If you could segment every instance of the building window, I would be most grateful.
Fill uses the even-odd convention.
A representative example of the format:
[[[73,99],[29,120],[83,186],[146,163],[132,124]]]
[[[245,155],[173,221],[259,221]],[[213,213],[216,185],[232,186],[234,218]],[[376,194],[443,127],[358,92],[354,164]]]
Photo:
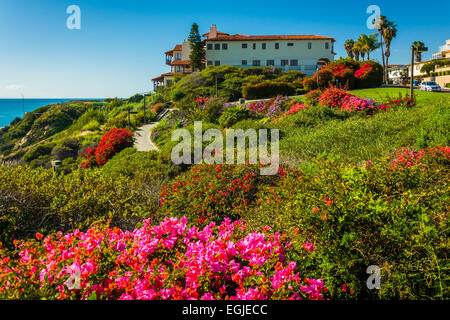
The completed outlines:
[[[247,48],[247,43],[242,43],[242,48],[245,48],[243,49]]]
[[[308,44],[308,49],[312,49],[312,44],[310,41]]]
[[[212,66],[213,65],[213,61],[207,61],[207,66]]]
[[[298,66],[298,60],[297,59],[294,59],[290,60],[290,66]]]
[[[220,66],[220,61],[215,61],[214,64],[216,66]]]
[[[287,46],[292,46],[290,47],[294,46],[294,43],[287,43]]]
[[[260,60],[253,60],[253,61],[252,65],[255,66],[260,66]]]
[[[242,60],[241,63],[243,65],[247,65],[247,60]]]
[[[256,43],[253,43],[253,50],[257,49],[256,48]]]
[[[275,43],[275,49],[279,49],[279,43]]]
[[[181,53],[177,52],[175,55],[175,60],[181,60]]]
[[[325,49],[328,50],[329,48],[329,44],[327,41],[325,44]]]
[[[288,65],[288,60],[281,60],[281,66],[284,66]]]
[[[214,47],[215,50],[220,50],[220,44],[215,44]]]
[[[267,66],[274,66],[274,60],[267,60],[266,63]]]
[[[228,44],[227,43],[223,43],[222,46],[222,50],[227,50],[228,48]]]
[[[207,44],[207,50],[212,50],[213,49],[213,45],[211,44]]]
[[[266,48],[266,43],[262,43],[262,49],[265,50]]]

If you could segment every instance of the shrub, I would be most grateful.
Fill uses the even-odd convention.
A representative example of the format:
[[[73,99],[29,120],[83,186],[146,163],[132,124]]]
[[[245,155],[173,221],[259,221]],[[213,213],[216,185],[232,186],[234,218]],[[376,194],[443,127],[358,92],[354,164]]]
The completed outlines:
[[[251,207],[242,216],[257,226],[269,225],[274,231],[295,230],[310,241],[316,249],[310,263],[299,266],[305,276],[320,277],[329,286],[332,297],[336,299],[356,298],[401,299],[444,299],[449,297],[450,291],[445,285],[444,274],[448,268],[449,233],[447,212],[450,147],[416,151],[402,150],[390,157],[367,162],[363,167],[335,161],[314,161],[307,173],[287,171],[274,187],[268,186],[260,190],[257,208]],[[368,290],[366,283],[367,279],[366,268],[372,264],[381,267],[381,290]]]
[[[77,150],[75,150],[65,147],[57,147],[53,149],[52,154],[56,160],[63,160],[67,158],[75,158],[77,155]]]
[[[23,156],[23,160],[27,162],[29,162],[41,156],[45,156],[50,154],[55,145],[55,143],[48,143],[46,144],[40,144],[36,146],[29,151]]]
[[[181,91],[176,89],[172,91],[171,95],[171,99],[175,101],[177,101],[185,97],[186,95]]]
[[[313,90],[304,95],[302,98],[304,100],[305,104],[312,106],[315,106],[319,104],[319,99],[321,96],[323,92],[322,90],[318,89],[314,90]]]
[[[168,216],[175,216],[180,217],[185,216],[192,221],[196,221],[200,224],[211,221],[219,222],[226,218],[239,219],[241,213],[246,206],[254,200],[254,195],[259,185],[270,182],[278,176],[260,176],[259,167],[255,165],[208,165],[204,164],[195,166],[190,170],[178,177],[174,183],[162,189],[160,202],[162,207],[158,211],[158,215],[163,217]]]
[[[355,73],[356,88],[358,89],[378,87],[382,86],[383,78],[383,70],[381,65],[372,61],[367,61],[362,63],[360,68]]]
[[[290,96],[295,95],[295,88],[291,85],[287,83],[283,82],[275,82],[268,81],[260,83],[253,85],[247,85],[243,87],[242,94],[245,99],[255,99],[275,97],[275,96],[280,95]]]
[[[0,260],[0,296],[4,299],[120,299],[124,300],[137,299],[184,299],[218,300],[227,299],[255,300],[268,299],[322,299],[327,290],[321,279],[302,279],[295,271],[296,263],[284,258],[289,252],[289,244],[281,234],[272,234],[267,231],[247,233],[246,222],[226,220],[218,226],[211,224],[201,230],[188,226],[184,218],[180,220],[167,218],[160,225],[152,226],[149,221],[144,221],[143,227],[127,233],[115,228],[93,226],[85,233],[77,231],[67,234],[57,233],[44,238],[42,234],[36,234],[37,240],[31,240],[19,245],[17,257],[9,257],[0,249],[5,259]],[[68,288],[66,281],[79,271],[80,274],[79,289]],[[303,256],[307,258],[308,250],[312,250],[308,242]]]
[[[20,167],[14,168],[0,167],[0,222],[0,241],[6,246],[11,247],[14,239],[24,239],[31,238],[36,232],[47,233],[59,231],[70,231],[76,229],[84,230],[97,220],[112,219],[112,225],[127,228],[134,228],[136,223],[142,220],[152,209],[151,203],[146,194],[137,189],[129,178],[122,176],[111,177],[96,169],[90,170],[76,170],[68,174],[59,174],[55,175],[52,171],[41,168],[35,169]]]
[[[82,168],[88,168],[94,165],[94,162],[98,166],[102,166],[111,158],[117,153],[126,148],[132,145],[133,141],[133,136],[132,132],[126,129],[111,129],[103,136],[99,144],[95,150],[91,149],[86,150],[85,155],[88,159],[82,163]]]
[[[153,112],[157,113],[157,114],[161,112],[165,109],[165,104],[163,103],[156,103],[153,107]]]
[[[194,118],[207,122],[212,123],[217,123],[218,120],[223,111],[224,107],[225,100],[222,98],[208,98],[204,99],[200,97],[196,99],[197,105],[196,113]]]
[[[133,95],[133,96],[129,98],[127,102],[130,103],[137,103],[141,102],[144,98],[144,96],[140,94],[137,94]]]
[[[219,124],[223,127],[228,128],[240,121],[244,120],[250,116],[250,114],[249,110],[239,105],[235,106],[232,106],[228,108],[225,109],[225,110],[220,117],[218,121]]]
[[[269,118],[276,117],[282,113],[287,106],[287,104],[290,100],[288,97],[278,96],[269,100],[253,102],[247,104],[243,106],[250,111],[250,114],[256,117],[262,117]]]
[[[317,80],[311,77],[310,78],[306,78],[304,79],[302,84],[304,89],[309,91],[314,90],[318,88],[317,84]]]

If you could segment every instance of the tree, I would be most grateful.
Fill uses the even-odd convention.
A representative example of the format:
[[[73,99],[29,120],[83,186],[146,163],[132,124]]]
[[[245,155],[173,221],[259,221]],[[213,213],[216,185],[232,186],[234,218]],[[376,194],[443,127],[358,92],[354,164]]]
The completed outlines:
[[[191,52],[189,58],[190,56],[190,61],[193,71],[201,70],[203,66],[202,62],[204,58],[205,54],[203,45],[201,37],[199,31],[197,23],[194,22],[191,27],[190,33],[188,39],[190,43]]]
[[[360,41],[356,41],[353,46],[353,52],[355,56],[355,60],[359,61],[360,54],[363,60],[364,60],[364,50],[363,45]]]
[[[384,58],[385,56],[386,60],[384,68],[385,72],[384,73],[384,79],[387,80],[388,76],[388,68],[389,64],[388,63],[390,55],[390,48],[392,40],[396,37],[397,33],[397,25],[393,22],[386,19],[386,16],[380,16],[379,21],[379,31],[385,43],[385,52],[383,58],[383,64],[384,62]]]
[[[346,41],[344,45],[344,48],[347,52],[348,57],[352,58],[353,60],[354,56],[353,49],[354,44],[354,40],[350,39],[346,40]]]
[[[374,25],[375,25],[376,30],[377,29],[380,36],[381,48],[382,59],[383,65],[383,83],[386,83],[386,81],[388,77],[388,67],[385,61],[385,56],[383,46],[383,37],[384,29],[386,25],[386,16],[378,16],[378,17]]]
[[[415,48],[415,58],[416,62],[421,62],[422,60],[422,51],[419,49],[425,46],[423,42],[419,41],[415,41],[413,44],[413,45]]]
[[[361,43],[361,54],[364,60],[364,56],[367,52],[367,60],[370,60],[370,53],[375,50],[379,48],[381,44],[378,42],[377,38],[377,34],[367,35],[362,33],[360,37],[357,41]]]

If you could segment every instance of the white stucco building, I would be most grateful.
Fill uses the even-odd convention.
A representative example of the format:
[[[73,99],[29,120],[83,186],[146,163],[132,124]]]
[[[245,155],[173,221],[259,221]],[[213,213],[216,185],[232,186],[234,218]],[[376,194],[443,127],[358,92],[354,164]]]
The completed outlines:
[[[286,71],[291,70],[297,70],[306,73],[309,77],[316,71],[319,60],[334,61],[334,38],[315,35],[261,35],[251,36],[239,34],[231,35],[222,32],[218,32],[216,26],[212,25],[208,34],[203,35],[205,39],[206,65],[209,66],[230,65],[245,68],[255,66],[272,66]]]
[[[212,25],[208,33],[202,35],[205,48],[205,66],[213,66],[228,65],[246,68],[254,66],[272,66],[286,71],[295,70],[301,71],[309,76],[313,75],[320,63],[334,61],[334,38],[315,35],[263,35],[251,36],[239,34],[231,35],[227,33],[218,31],[216,25]],[[189,58],[190,52],[190,45],[188,41],[184,41],[176,46],[172,50],[165,52],[165,63],[171,67],[171,71],[153,79],[154,89],[160,86],[170,86],[176,77],[191,73],[192,71]]]

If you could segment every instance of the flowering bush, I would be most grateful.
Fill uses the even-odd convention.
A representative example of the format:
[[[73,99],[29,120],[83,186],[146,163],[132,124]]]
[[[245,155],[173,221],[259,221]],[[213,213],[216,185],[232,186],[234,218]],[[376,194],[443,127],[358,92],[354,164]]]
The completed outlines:
[[[253,116],[270,118],[275,117],[281,114],[286,106],[285,105],[286,101],[287,102],[292,100],[287,97],[282,96],[278,96],[269,100],[253,102],[254,103],[248,103],[243,107],[248,109]]]
[[[319,104],[319,99],[323,93],[323,91],[319,89],[315,90],[313,90],[303,96],[303,99],[307,105],[315,106]]]
[[[334,109],[338,109],[350,112],[363,111],[370,114],[378,110],[384,110],[389,109],[389,106],[377,104],[375,100],[365,99],[360,98],[349,93],[344,90],[331,87],[322,94],[318,100],[320,104]]]
[[[176,215],[178,217],[186,216],[190,220],[202,225],[211,221],[220,222],[226,217],[235,219],[239,219],[241,214],[253,200],[258,187],[271,182],[279,176],[261,176],[257,165],[208,165],[204,164],[195,166],[190,170],[179,177],[172,185],[163,187],[161,191],[160,201],[161,207],[158,211],[158,215],[163,217]],[[282,175],[282,167],[279,174]]]
[[[145,221],[143,227],[128,233],[116,228],[93,226],[84,233],[77,230],[67,234],[60,232],[44,238],[42,234],[36,234],[37,240],[31,240],[17,244],[17,256],[10,256],[0,247],[0,297],[8,299],[35,299],[39,298],[54,299],[178,299],[201,299],[205,300],[228,299],[322,299],[327,290],[320,279],[301,278],[295,271],[296,262],[286,260],[291,243],[282,235],[268,231],[248,233],[246,223],[242,221],[233,222],[226,220],[217,227],[213,222],[200,230],[195,227],[188,227],[185,219],[166,218],[160,225],[154,226]],[[315,249],[309,243],[305,243],[304,254]]]
[[[435,148],[424,149],[420,149],[416,151],[405,148],[403,148],[397,151],[395,157],[392,161],[391,166],[393,170],[402,169],[406,167],[417,166],[421,166],[426,165],[422,163],[423,157],[430,158],[445,159],[450,160],[450,147],[448,146],[445,147],[439,146]]]
[[[332,87],[328,89],[320,96],[320,97],[318,101],[322,105],[327,106],[334,109],[338,109],[342,108],[342,104],[352,96],[344,90],[335,88],[336,87]]]
[[[352,89],[359,88],[379,87],[382,83],[382,66],[379,64],[372,61],[367,61],[361,62],[350,59],[341,59],[328,64],[318,71],[311,77],[303,80],[303,87],[310,90],[319,88],[324,89],[334,86],[337,80],[340,88]],[[317,78],[319,83],[317,87]]]
[[[361,67],[357,70],[355,72],[355,77],[358,78],[362,79],[366,79],[373,70],[372,65],[368,63],[365,63],[361,65]]]
[[[311,241],[316,248],[307,263],[297,263],[301,273],[315,278],[320,277],[327,285],[333,298],[344,299],[441,299],[450,296],[450,290],[443,279],[444,269],[448,267],[448,253],[450,249],[448,223],[448,189],[450,157],[450,146],[414,151],[402,149],[396,154],[371,161],[365,165],[355,165],[338,161],[317,160],[304,166],[305,173],[289,171],[272,186],[268,185],[260,189],[256,196],[256,206],[249,209],[243,216],[254,227],[270,225],[274,231],[295,230],[306,240]],[[366,283],[367,279],[366,268],[371,265],[378,265],[381,270],[381,290],[368,290]],[[301,246],[293,245],[293,250],[301,250]]]
[[[290,115],[295,114],[302,110],[310,107],[310,106],[302,104],[303,103],[296,103],[292,105],[289,110],[285,112],[278,118],[273,121],[276,122],[283,119],[286,116]]]
[[[132,145],[133,141],[133,136],[132,132],[127,129],[119,129],[113,128],[106,133],[102,138],[99,144],[95,150],[91,149],[86,150],[85,155],[88,159],[82,163],[82,168],[88,168],[95,165],[98,166],[102,166],[115,154],[128,147]]]

